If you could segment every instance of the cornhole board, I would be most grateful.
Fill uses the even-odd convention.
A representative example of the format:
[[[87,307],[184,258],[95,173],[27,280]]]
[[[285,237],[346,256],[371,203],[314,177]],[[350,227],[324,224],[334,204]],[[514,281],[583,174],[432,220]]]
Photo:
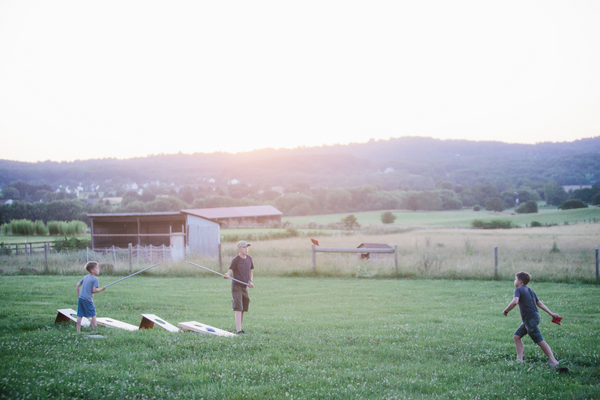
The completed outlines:
[[[131,331],[137,331],[139,328],[136,326],[120,321],[110,318],[97,318],[96,320],[98,325],[105,326],[105,327],[118,328],[123,329]]]
[[[186,330],[191,331],[202,334],[210,334],[220,336],[232,337],[237,335],[227,331],[194,321],[187,321],[189,322],[184,322],[177,324],[181,330]]]
[[[151,329],[156,324],[162,328],[170,332],[179,332],[179,329],[173,325],[163,320],[157,316],[153,314],[141,314],[143,318],[139,326],[139,329],[145,328],[146,329]]]
[[[58,309],[56,318],[54,323],[66,322],[71,321],[77,323],[77,312],[72,309]],[[90,321],[86,318],[82,317],[81,327],[82,326],[86,327],[90,325]]]

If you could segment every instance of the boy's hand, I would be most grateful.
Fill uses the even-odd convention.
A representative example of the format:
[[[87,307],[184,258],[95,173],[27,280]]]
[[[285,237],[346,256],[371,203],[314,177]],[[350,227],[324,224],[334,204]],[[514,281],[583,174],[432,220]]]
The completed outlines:
[[[556,313],[551,313],[550,315],[554,318],[560,318],[560,315]]]
[[[229,276],[226,274],[224,274],[223,277],[223,279],[229,279]]]
[[[107,289],[107,286],[103,286],[100,290],[103,291]]]
[[[508,311],[506,309],[503,311],[503,315],[506,316],[508,315]]]
[[[248,284],[248,286],[249,288],[253,288],[254,286],[252,281],[251,280]]]

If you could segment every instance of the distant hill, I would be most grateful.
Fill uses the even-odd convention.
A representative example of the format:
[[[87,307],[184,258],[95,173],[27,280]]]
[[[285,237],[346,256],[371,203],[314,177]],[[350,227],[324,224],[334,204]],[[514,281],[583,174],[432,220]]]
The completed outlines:
[[[600,136],[592,138],[560,143],[516,144],[489,141],[445,140],[415,137],[406,137],[341,145],[288,149],[264,149],[235,154],[225,153],[204,153],[159,155],[121,160],[109,158],[68,162],[44,162],[30,163],[0,160],[0,186],[20,180],[33,184],[66,185],[101,183],[106,181],[127,183],[157,181],[179,185],[204,183],[211,178],[218,184],[223,184],[232,179],[257,185],[289,186],[296,182],[305,182],[312,186],[356,186],[369,183],[389,189],[420,187],[431,187],[437,180],[447,180],[455,184],[472,185],[476,183],[509,181],[515,183],[520,179],[539,181],[553,179],[564,185],[588,184],[600,180]]]

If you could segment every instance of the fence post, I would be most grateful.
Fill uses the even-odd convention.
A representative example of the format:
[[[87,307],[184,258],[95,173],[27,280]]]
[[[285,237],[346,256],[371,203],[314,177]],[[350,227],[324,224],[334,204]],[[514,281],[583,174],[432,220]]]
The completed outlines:
[[[89,262],[89,249],[86,245],[86,262]]]
[[[313,271],[316,275],[316,248],[315,244],[312,244],[312,265]]]
[[[153,264],[153,248],[152,244],[149,245],[150,251],[150,264]]]
[[[596,248],[596,283],[600,282],[600,271],[598,269],[598,248]]]
[[[497,280],[498,280],[498,246],[495,246],[494,249],[494,266],[495,264],[494,273],[494,279]]]
[[[133,258],[132,251],[132,243],[130,243],[128,244],[129,256],[129,261],[130,271],[134,270],[133,269],[132,262],[132,256]]]
[[[29,258],[31,258],[32,248],[32,243],[29,243]]]
[[[114,261],[114,269],[116,272],[117,268],[117,264],[116,253],[114,245],[112,246]]]
[[[162,250],[163,262],[165,262],[165,246],[163,242],[162,246]]]
[[[394,246],[394,261],[395,271],[397,275],[399,271],[398,268],[398,246],[396,243]]]
[[[47,275],[49,273],[48,256],[48,251],[49,245],[46,241],[46,243],[44,243],[44,248],[45,266],[46,271]]]
[[[218,255],[219,271],[222,272],[222,247],[221,243],[218,243]]]

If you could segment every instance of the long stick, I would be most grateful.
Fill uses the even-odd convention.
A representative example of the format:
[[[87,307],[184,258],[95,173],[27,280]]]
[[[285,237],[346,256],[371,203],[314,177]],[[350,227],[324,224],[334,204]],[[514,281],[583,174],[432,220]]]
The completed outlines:
[[[201,266],[188,261],[188,263],[195,266],[203,269],[213,273],[222,276],[226,276],[224,275],[212,270]],[[228,279],[230,279],[239,283],[246,285],[248,285],[248,283],[243,282],[231,277],[228,277]]]
[[[160,263],[158,263],[135,273],[128,276],[120,279],[108,285],[105,286],[108,287],[117,283],[133,276],[150,269],[160,265]]]

